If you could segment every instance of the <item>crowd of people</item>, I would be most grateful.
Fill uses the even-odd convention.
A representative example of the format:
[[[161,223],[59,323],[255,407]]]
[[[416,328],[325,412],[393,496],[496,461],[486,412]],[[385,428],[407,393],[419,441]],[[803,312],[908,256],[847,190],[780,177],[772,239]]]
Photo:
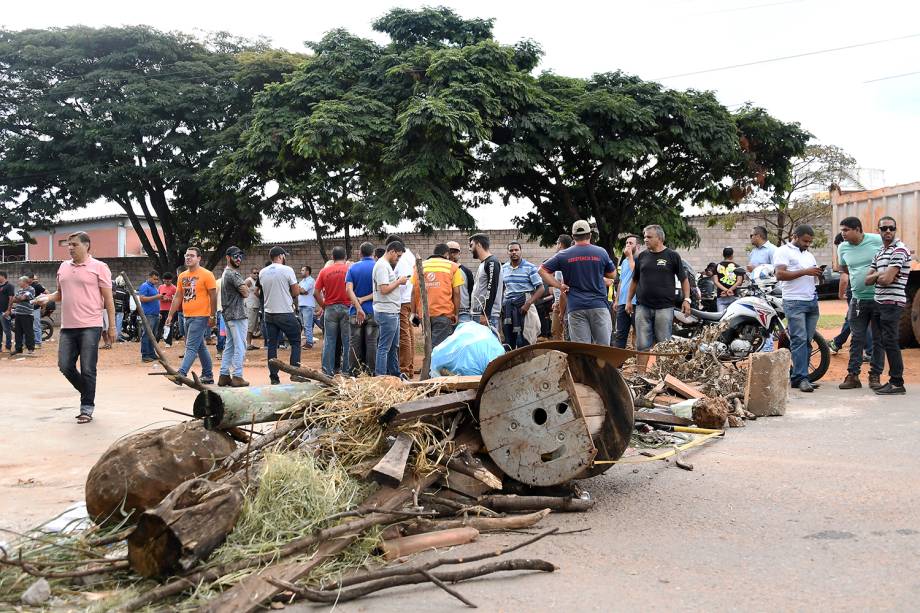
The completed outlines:
[[[178,274],[151,272],[136,292],[147,326],[139,325],[141,360],[157,360],[156,344],[184,338],[184,355],[177,373],[186,377],[197,359],[202,384],[215,384],[212,357],[206,345],[215,337],[220,363],[217,386],[247,387],[243,372],[246,351],[262,349],[252,343],[257,336],[263,336],[271,384],[280,384],[279,371],[272,362],[280,348],[290,348],[289,363],[299,367],[302,353],[314,348],[314,326],[323,329],[321,366],[327,376],[370,374],[411,378],[415,372],[415,332],[427,307],[434,348],[449,338],[459,324],[475,322],[488,327],[510,350],[533,343],[541,336],[625,348],[632,335],[641,373],[645,369],[649,348],[670,338],[676,310],[688,316],[693,307],[722,312],[739,298],[747,276],[762,265],[772,265],[781,287],[792,359],[790,385],[808,393],[819,386],[808,378],[811,342],[820,316],[816,286],[823,273],[811,250],[816,231],[808,224],[796,227],[790,242],[775,248],[763,227],[753,228],[747,267],[736,264],[732,247],[724,248],[722,262],[709,264],[698,276],[666,242],[665,230],[655,224],[644,228],[642,237],[627,235],[617,263],[608,251],[591,243],[593,228],[581,219],[556,241],[556,253],[539,265],[527,261],[521,242],[508,243],[505,263],[493,254],[489,236],[479,232],[468,239],[469,254],[480,263],[475,273],[461,263],[461,246],[455,242],[439,243],[421,263],[399,235],[390,235],[381,248],[367,242],[359,246],[360,259],[352,263],[343,247],[334,247],[331,258],[314,279],[310,266],[301,267],[299,280],[280,245],[271,248],[266,264],[243,271],[245,253],[237,247],[226,249],[221,277],[202,267],[202,249],[191,245],[184,254],[185,270]],[[40,347],[41,309],[61,303],[59,368],[81,395],[79,423],[92,421],[98,350],[122,339],[125,323],[135,310],[134,299],[120,280],[113,281],[107,265],[88,254],[92,243],[84,232],[68,236],[69,259],[57,271],[57,290],[50,294],[33,275],[24,275],[14,284],[0,271],[0,309],[4,347],[14,355]],[[898,322],[905,304],[911,251],[897,236],[896,220],[886,216],[879,221],[878,234],[864,232],[859,218],[842,219],[836,243],[841,276],[840,297],[849,300],[845,328],[830,344],[835,353],[850,335],[849,371],[840,389],[859,389],[863,359],[869,360],[869,386],[878,394],[904,394],[903,363],[898,344]],[[880,381],[887,360],[890,381]]]

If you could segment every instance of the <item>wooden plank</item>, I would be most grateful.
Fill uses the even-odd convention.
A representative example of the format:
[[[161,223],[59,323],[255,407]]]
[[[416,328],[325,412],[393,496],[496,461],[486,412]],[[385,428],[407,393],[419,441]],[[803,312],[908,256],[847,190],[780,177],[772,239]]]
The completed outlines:
[[[449,470],[461,473],[480,481],[484,484],[493,489],[502,489],[502,480],[499,474],[494,473],[484,466],[480,460],[473,456],[464,457],[464,455],[459,457],[452,458],[445,464]]]
[[[473,498],[477,498],[493,490],[493,488],[474,478],[456,471],[451,471],[443,477],[440,483],[446,488]]]
[[[686,399],[677,396],[666,394],[659,394],[654,397],[653,401],[656,405],[665,406],[669,406],[680,403],[685,401]]]
[[[413,442],[412,438],[407,433],[400,433],[390,449],[373,468],[370,472],[370,479],[381,485],[395,487],[402,481]]]
[[[671,389],[687,399],[694,399],[703,398],[706,396],[700,390],[682,381],[671,375],[666,375],[664,379],[665,384]]]
[[[639,422],[663,424],[669,425],[688,426],[692,424],[692,420],[669,414],[640,411],[635,411],[635,421]]]
[[[469,376],[459,375],[452,375],[450,376],[436,377],[422,381],[408,381],[404,382],[404,386],[415,387],[428,387],[434,384],[438,384],[442,390],[449,391],[457,391],[474,390],[479,387],[481,377],[478,375]]]
[[[476,390],[465,390],[431,397],[427,397],[395,405],[382,414],[379,419],[382,424],[397,425],[414,421],[420,418],[428,416],[442,414],[468,405],[476,399]]]

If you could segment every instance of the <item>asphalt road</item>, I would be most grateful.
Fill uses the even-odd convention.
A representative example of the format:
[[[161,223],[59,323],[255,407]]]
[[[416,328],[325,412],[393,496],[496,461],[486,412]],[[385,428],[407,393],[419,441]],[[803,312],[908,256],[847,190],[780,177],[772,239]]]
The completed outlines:
[[[687,454],[696,469],[691,473],[661,462],[615,468],[585,484],[598,503],[588,514],[551,515],[540,527],[591,528],[586,532],[547,538],[515,554],[519,557],[538,557],[554,562],[560,569],[552,574],[505,575],[471,581],[455,586],[484,611],[627,611],[656,609],[782,611],[916,610],[920,599],[920,517],[917,508],[920,479],[920,458],[915,447],[920,424],[916,391],[896,398],[879,398],[866,389],[842,392],[829,382],[814,394],[791,393],[787,416],[748,422],[748,427],[730,431],[726,437]],[[424,585],[395,590],[334,607],[338,611],[459,611],[467,608],[434,586]],[[523,535],[483,535],[480,542],[463,552],[491,549],[521,540]],[[297,604],[288,611],[313,611],[321,607]]]

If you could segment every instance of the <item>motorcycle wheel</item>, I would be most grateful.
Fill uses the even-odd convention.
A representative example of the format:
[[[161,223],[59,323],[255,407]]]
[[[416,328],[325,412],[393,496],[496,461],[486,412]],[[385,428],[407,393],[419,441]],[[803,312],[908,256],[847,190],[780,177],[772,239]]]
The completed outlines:
[[[828,343],[820,333],[815,332],[813,339],[809,364],[809,370],[808,377],[811,382],[815,382],[821,379],[826,373],[830,364],[831,351]],[[777,338],[777,346],[783,348],[789,349],[789,340],[787,334],[781,333]]]

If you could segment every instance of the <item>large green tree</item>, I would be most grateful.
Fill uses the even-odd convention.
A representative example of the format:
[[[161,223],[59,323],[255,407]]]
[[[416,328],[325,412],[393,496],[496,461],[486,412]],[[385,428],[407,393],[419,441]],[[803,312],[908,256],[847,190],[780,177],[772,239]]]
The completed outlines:
[[[250,245],[256,238],[265,201],[259,186],[245,183],[229,184],[213,169],[216,158],[238,144],[240,120],[250,111],[252,98],[268,82],[277,81],[300,60],[257,44],[218,34],[203,42],[182,34],[160,32],[144,26],[95,29],[82,26],[48,30],[0,31],[0,203],[4,210],[0,234],[14,228],[24,232],[50,224],[61,212],[76,210],[101,199],[116,203],[126,212],[150,259],[160,270],[173,270],[182,264],[181,253],[188,244],[197,243],[219,254],[228,244]],[[143,225],[153,230],[149,239]]]

